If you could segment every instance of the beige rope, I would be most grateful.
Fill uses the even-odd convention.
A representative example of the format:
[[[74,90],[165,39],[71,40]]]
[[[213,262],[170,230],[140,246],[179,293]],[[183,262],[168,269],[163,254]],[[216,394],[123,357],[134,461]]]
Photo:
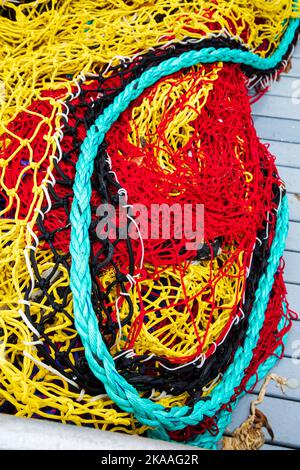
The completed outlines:
[[[244,423],[236,429],[231,437],[225,437],[223,441],[223,450],[257,450],[262,447],[265,442],[265,435],[263,431],[263,427],[267,430],[272,440],[274,439],[274,434],[266,416],[259,410],[255,407],[263,402],[269,382],[273,380],[279,384],[283,391],[283,386],[287,384],[287,380],[275,374],[271,374],[266,377],[259,394],[256,400],[252,401],[250,406],[251,414]]]

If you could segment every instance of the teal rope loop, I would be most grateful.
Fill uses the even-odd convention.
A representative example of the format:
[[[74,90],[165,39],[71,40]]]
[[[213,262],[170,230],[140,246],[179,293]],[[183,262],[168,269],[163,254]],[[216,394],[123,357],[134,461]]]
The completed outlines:
[[[168,430],[178,430],[190,425],[196,425],[206,416],[212,417],[224,403],[228,402],[242,379],[245,370],[251,362],[253,350],[258,342],[260,330],[263,326],[265,313],[274,279],[284,247],[288,228],[288,214],[287,197],[283,198],[278,213],[275,236],[271,248],[266,271],[260,280],[249,321],[249,326],[244,345],[236,351],[233,362],[226,371],[221,382],[214,388],[207,401],[200,401],[192,408],[187,406],[177,407],[167,410],[161,405],[140,397],[136,389],[128,383],[116,370],[114,360],[107,349],[99,331],[97,319],[91,301],[91,278],[89,267],[90,243],[88,233],[91,221],[90,201],[91,197],[91,178],[93,171],[93,165],[99,145],[103,142],[106,133],[124,110],[146,89],[163,77],[200,63],[211,63],[217,61],[243,63],[264,70],[268,70],[280,62],[293,38],[300,21],[291,20],[281,44],[273,55],[264,59],[250,52],[236,50],[207,48],[202,50],[185,52],[181,56],[169,59],[146,71],[140,77],[129,84],[114,100],[97,119],[94,125],[90,128],[82,145],[76,168],[76,174],[73,188],[74,194],[70,217],[71,227],[70,253],[73,259],[70,274],[70,284],[73,295],[75,324],[81,338],[89,365],[95,376],[103,383],[110,398],[123,410],[134,415],[143,424]]]
[[[85,221],[86,213],[81,212],[81,206],[75,195],[72,210],[72,231],[70,248],[72,256],[72,262],[70,283],[73,294],[75,322],[76,327],[81,337],[89,365],[94,374],[104,385],[109,396],[122,410],[134,414],[141,423],[154,427],[158,426],[171,430],[178,430],[190,425],[196,425],[206,416],[212,417],[222,405],[227,403],[244,376],[244,371],[250,364],[252,357],[252,352],[259,339],[259,333],[264,323],[265,313],[274,279],[285,244],[288,227],[288,215],[287,196],[283,197],[278,213],[275,235],[270,251],[266,272],[261,276],[249,320],[249,325],[243,347],[239,347],[235,354],[234,359],[225,372],[221,381],[212,391],[207,401],[200,401],[192,408],[185,406],[165,410],[162,405],[155,403],[148,399],[141,398],[135,388],[129,384],[116,370],[114,360],[107,349],[99,331],[97,319],[91,303],[91,278],[88,264],[90,245],[88,234],[89,223]],[[77,181],[77,190],[81,191],[80,201],[90,200],[85,196],[88,192],[88,180],[84,177],[81,184]]]

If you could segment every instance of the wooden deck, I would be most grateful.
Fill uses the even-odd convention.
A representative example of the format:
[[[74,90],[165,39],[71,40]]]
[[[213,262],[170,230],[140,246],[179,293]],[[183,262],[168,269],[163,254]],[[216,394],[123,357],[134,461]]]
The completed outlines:
[[[298,45],[293,56],[293,66],[289,74],[282,76],[281,80],[273,85],[271,89],[260,101],[253,105],[253,112],[255,124],[258,134],[264,142],[269,142],[271,151],[277,158],[277,164],[280,175],[285,182],[288,195],[290,211],[290,225],[285,254],[286,267],[285,272],[285,278],[287,285],[289,302],[292,309],[300,314],[300,45]],[[279,387],[270,382],[265,400],[260,408],[267,416],[275,434],[274,442],[267,441],[263,449],[274,450],[300,449],[300,319],[294,322],[285,351],[284,357],[274,369],[281,376],[298,379],[299,385],[296,389],[286,388],[284,395]],[[254,393],[244,397],[233,414],[233,418],[228,430],[230,434],[249,414],[249,404],[255,397],[260,387],[261,382],[256,388]],[[293,92],[298,103],[292,101]]]

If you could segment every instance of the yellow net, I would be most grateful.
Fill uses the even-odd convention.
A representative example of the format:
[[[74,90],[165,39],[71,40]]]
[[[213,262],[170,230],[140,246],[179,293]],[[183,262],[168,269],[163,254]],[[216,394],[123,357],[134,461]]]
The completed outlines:
[[[0,17],[0,75],[2,96],[0,114],[0,120],[3,125],[22,108],[28,106],[32,99],[38,97],[41,89],[47,87],[61,86],[64,77],[68,74],[74,76],[81,72],[88,73],[111,61],[114,57],[132,56],[155,46],[181,41],[186,37],[199,39],[222,34],[240,41],[251,50],[264,57],[274,50],[280,41],[290,18],[299,16],[299,7],[294,0],[245,0],[229,1],[225,0],[197,1],[182,0],[134,1],[52,0],[38,0],[23,4],[6,1],[2,8],[9,18]]]
[[[128,142],[137,147],[145,147],[145,153],[150,146],[154,148],[154,156],[157,160],[158,165],[166,172],[171,172],[175,171],[172,156],[180,151],[190,140],[194,132],[193,122],[199,116],[216,81],[223,64],[215,64],[209,72],[200,66],[194,67],[183,78],[180,74],[175,77],[169,77],[161,82],[144,97],[141,103],[132,109],[130,124],[131,129],[128,136]],[[135,160],[138,165],[143,165],[142,156],[139,160]],[[195,141],[194,145],[200,149],[202,143]],[[184,96],[184,103],[180,102]],[[166,124],[162,126],[163,119]]]
[[[178,266],[163,269],[155,275],[153,268],[146,266],[149,278],[137,283],[130,293],[134,308],[133,322],[142,323],[141,330],[134,343],[134,349],[137,354],[142,355],[146,353],[173,358],[196,357],[199,346],[199,341],[202,345],[202,352],[206,353],[210,345],[217,340],[227,326],[235,305],[239,304],[244,290],[243,251],[239,255],[237,261],[228,263],[232,256],[233,250],[228,250],[229,253],[218,255],[213,261],[204,261],[192,264],[186,268]],[[123,340],[112,350],[113,354],[123,349],[127,342],[132,324],[128,324],[122,330]],[[108,271],[100,280],[105,290],[113,280],[115,274]],[[126,318],[128,314],[128,306],[123,303],[119,310],[120,319]],[[117,295],[113,289],[110,296],[112,304]],[[141,298],[143,303],[143,319],[141,319]],[[195,313],[191,322],[191,311]],[[217,275],[222,269],[222,277]]]

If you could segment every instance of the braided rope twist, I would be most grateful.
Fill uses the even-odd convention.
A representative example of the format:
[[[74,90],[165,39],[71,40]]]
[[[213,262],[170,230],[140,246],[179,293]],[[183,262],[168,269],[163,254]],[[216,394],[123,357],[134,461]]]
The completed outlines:
[[[221,382],[215,387],[207,401],[199,401],[193,408],[186,406],[165,410],[162,405],[140,397],[138,393],[117,371],[113,360],[99,332],[97,319],[92,306],[91,297],[91,276],[89,270],[90,243],[88,233],[91,220],[90,202],[91,194],[91,180],[94,159],[99,145],[103,142],[106,133],[130,103],[135,99],[148,87],[164,76],[177,72],[183,68],[190,67],[200,62],[207,62],[225,61],[243,63],[267,70],[281,59],[286,50],[288,38],[292,38],[298,20],[288,28],[284,41],[270,58],[263,59],[250,52],[232,50],[225,48],[217,50],[213,48],[187,52],[176,58],[169,59],[143,73],[140,78],[133,81],[120,93],[89,130],[86,138],[82,145],[76,169],[76,175],[73,189],[74,195],[70,218],[71,226],[71,236],[70,251],[72,258],[70,284],[73,295],[74,305],[75,324],[82,340],[89,365],[96,377],[102,381],[110,398],[114,400],[121,409],[134,414],[141,423],[154,427],[158,426],[171,430],[178,430],[190,425],[194,425],[200,422],[204,416],[213,416],[220,406],[230,400],[236,386],[240,383],[245,369],[250,364],[253,350],[259,338],[259,334],[264,322],[264,316],[275,275],[284,248],[288,227],[288,210],[286,197],[283,198],[278,213],[275,237],[272,244],[266,272],[261,276],[249,322],[249,327],[244,345],[237,350],[233,362],[226,371]]]
[[[226,409],[219,410],[218,419],[218,433],[214,436],[208,431],[189,440],[188,444],[197,447],[202,447],[206,449],[217,450],[217,443],[219,442],[231,420],[232,413],[240,401],[237,400],[232,402],[230,411]],[[259,366],[256,373],[249,378],[246,385],[247,389],[251,390],[256,383],[265,377],[278,361],[282,353],[282,344],[273,353],[273,355],[269,357],[263,362]],[[147,436],[151,438],[171,441],[171,440],[167,432],[161,428],[155,428],[157,429],[147,431]],[[279,332],[283,328],[286,318],[284,314],[278,326]],[[287,307],[285,302],[283,302],[284,313],[286,313]],[[283,338],[283,344],[285,344],[287,339],[287,333]],[[239,399],[247,393],[244,390],[239,397]]]

